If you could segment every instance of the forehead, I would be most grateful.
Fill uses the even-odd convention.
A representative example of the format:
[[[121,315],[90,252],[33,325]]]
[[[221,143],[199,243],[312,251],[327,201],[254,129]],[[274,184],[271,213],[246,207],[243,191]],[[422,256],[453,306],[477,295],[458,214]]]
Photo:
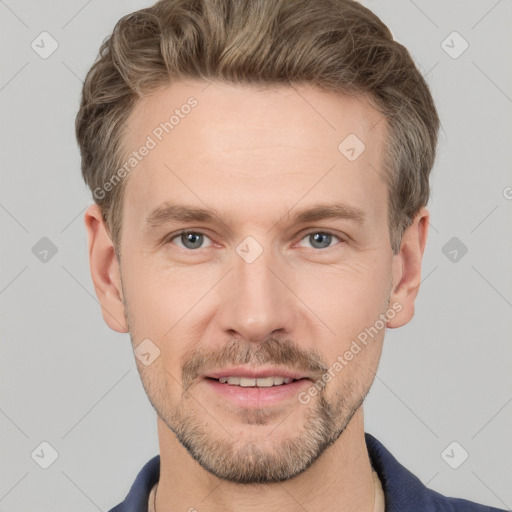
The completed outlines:
[[[284,212],[300,201],[302,206],[321,202],[341,202],[367,211],[369,217],[382,215],[387,203],[387,189],[382,178],[383,142],[387,127],[384,119],[365,99],[324,92],[312,87],[282,85],[262,88],[254,86],[199,82],[177,82],[140,101],[128,119],[125,139],[126,157],[134,151],[138,153],[128,174],[124,192],[123,217],[133,215],[140,219],[165,202],[181,202],[215,208],[215,211],[236,213],[241,222],[263,206],[270,212]]]

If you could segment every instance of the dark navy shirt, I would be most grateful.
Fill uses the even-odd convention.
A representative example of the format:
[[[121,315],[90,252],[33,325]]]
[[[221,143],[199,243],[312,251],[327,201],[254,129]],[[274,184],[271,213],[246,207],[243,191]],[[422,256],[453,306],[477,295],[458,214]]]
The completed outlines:
[[[385,497],[386,512],[504,512],[504,509],[498,509],[455,498],[448,498],[424,486],[419,479],[399,463],[387,449],[374,437],[366,432],[365,437],[371,463],[380,478]],[[109,512],[147,512],[149,495],[152,488],[159,478],[160,464],[160,456],[158,455],[153,458],[142,468],[124,501]]]

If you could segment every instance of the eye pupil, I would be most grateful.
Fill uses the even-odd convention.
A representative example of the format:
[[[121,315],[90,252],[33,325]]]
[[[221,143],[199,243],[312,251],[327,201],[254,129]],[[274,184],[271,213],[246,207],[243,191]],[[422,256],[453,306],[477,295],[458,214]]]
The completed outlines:
[[[199,233],[194,233],[188,232],[190,233],[183,233],[181,236],[181,240],[184,246],[190,249],[194,249],[199,247],[202,245],[203,239],[203,235]]]
[[[331,242],[332,236],[326,233],[315,233],[311,235],[310,235],[312,243],[312,246],[316,248],[325,248],[329,246]],[[319,244],[321,246],[319,246],[315,244]]]

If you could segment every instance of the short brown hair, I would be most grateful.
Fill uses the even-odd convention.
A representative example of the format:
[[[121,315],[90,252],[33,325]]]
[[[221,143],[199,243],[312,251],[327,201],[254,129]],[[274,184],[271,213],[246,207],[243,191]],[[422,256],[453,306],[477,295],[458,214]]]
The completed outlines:
[[[429,200],[429,175],[435,160],[439,120],[429,88],[405,47],[393,40],[391,32],[375,14],[354,0],[160,0],[154,5],[124,16],[101,46],[98,57],[86,77],[76,121],[76,133],[82,159],[82,174],[103,214],[117,252],[120,244],[123,179],[106,193],[102,186],[112,178],[123,162],[123,135],[126,130],[126,122],[138,99],[181,79],[219,80],[237,84],[269,85],[276,84],[303,84],[315,86],[323,90],[369,97],[386,122],[384,174],[389,190],[389,227],[392,250],[398,253],[403,232],[411,223],[416,214]]]

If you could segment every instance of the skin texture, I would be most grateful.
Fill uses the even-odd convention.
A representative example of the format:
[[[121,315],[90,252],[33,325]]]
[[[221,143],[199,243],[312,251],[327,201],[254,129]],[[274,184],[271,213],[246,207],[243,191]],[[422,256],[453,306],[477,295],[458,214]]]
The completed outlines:
[[[133,348],[148,338],[161,354],[148,366],[135,359],[145,389],[158,415],[161,473],[156,500],[158,512],[195,509],[213,511],[276,511],[315,510],[373,511],[374,495],[371,468],[365,443],[362,403],[377,372],[385,331],[382,327],[339,371],[305,404],[296,394],[271,405],[239,406],[213,390],[204,377],[209,372],[241,364],[252,369],[278,367],[302,371],[315,382],[345,354],[359,334],[385,316],[385,328],[397,328],[411,321],[421,278],[421,262],[427,237],[429,212],[423,207],[404,234],[400,254],[392,254],[388,226],[388,191],[381,175],[386,121],[364,98],[346,97],[304,86],[257,87],[194,81],[175,83],[140,101],[128,122],[125,147],[136,151],[159,124],[193,95],[198,104],[149,153],[126,178],[119,263],[97,205],[90,206],[85,214],[92,277],[105,322],[116,332],[130,332]],[[145,222],[152,211],[166,202],[214,210],[220,215],[214,223],[179,220],[152,227]],[[363,211],[364,222],[343,218],[294,222],[295,213],[317,204],[341,204]],[[356,134],[367,148],[355,161],[349,161],[337,147],[350,134]],[[249,264],[236,249],[248,237],[253,237],[248,253],[262,252]],[[199,233],[191,241],[176,235],[181,229]],[[300,388],[308,392],[313,382]]]

